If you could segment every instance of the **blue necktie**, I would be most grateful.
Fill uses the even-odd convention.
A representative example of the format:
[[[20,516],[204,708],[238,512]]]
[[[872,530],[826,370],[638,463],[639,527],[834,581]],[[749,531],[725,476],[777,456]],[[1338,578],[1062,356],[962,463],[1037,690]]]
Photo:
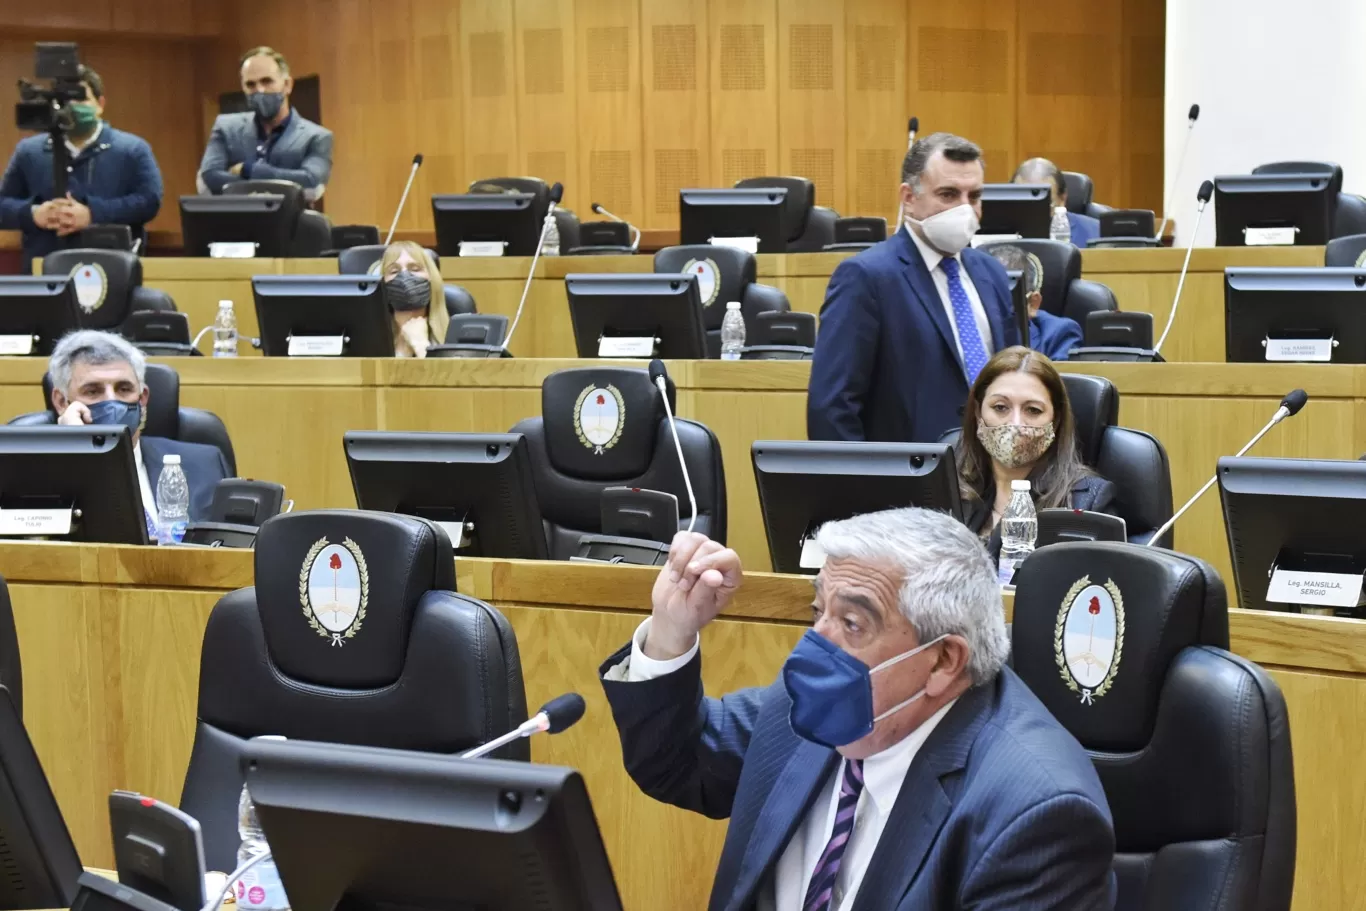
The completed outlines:
[[[969,299],[960,275],[960,265],[956,259],[945,257],[940,264],[947,278],[950,302],[961,346],[966,377],[970,387],[986,364],[988,357],[985,345],[977,326]]]
[[[814,869],[803,904],[803,911],[829,911],[833,906],[832,901],[836,882],[848,843],[853,831],[858,801],[864,786],[862,760],[846,760],[837,804],[836,815],[830,838]]]

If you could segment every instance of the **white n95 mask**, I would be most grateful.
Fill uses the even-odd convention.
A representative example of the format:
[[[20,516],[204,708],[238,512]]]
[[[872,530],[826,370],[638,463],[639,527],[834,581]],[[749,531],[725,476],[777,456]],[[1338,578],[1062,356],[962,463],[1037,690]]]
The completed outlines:
[[[955,256],[969,245],[973,236],[977,233],[980,223],[975,211],[971,205],[963,204],[944,211],[918,222],[914,219],[907,217],[908,224],[918,224],[926,240],[939,251],[947,256]]]

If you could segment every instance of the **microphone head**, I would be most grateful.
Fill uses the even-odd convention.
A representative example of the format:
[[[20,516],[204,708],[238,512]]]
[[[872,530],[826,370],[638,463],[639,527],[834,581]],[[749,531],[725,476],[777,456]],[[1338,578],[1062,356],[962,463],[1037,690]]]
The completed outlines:
[[[424,160],[423,154],[419,153],[414,155],[413,162],[413,166],[421,166]]]
[[[1193,123],[1198,119],[1200,112],[1200,106],[1197,102],[1196,104],[1192,104],[1189,110],[1188,117],[1189,121]]]
[[[1302,389],[1295,389],[1286,395],[1281,401],[1280,407],[1286,408],[1288,412],[1288,416],[1292,416],[1298,413],[1304,406],[1307,403],[1308,397],[1307,393]]]
[[[602,208],[600,204],[596,202],[592,202],[590,208],[594,213],[598,214],[602,214]]]
[[[1200,187],[1196,197],[1200,203],[1206,203],[1211,199],[1214,188],[1214,183],[1210,180],[1205,180]]]
[[[547,732],[553,734],[561,732],[579,721],[584,715],[586,706],[584,698],[577,693],[567,693],[553,699],[544,705],[537,714],[545,714],[549,722]]]
[[[650,380],[652,384],[657,384],[658,381],[667,377],[667,371],[664,363],[661,359],[655,358],[649,363],[648,370]]]
[[[911,133],[918,133],[919,129],[919,122],[918,117],[913,116],[909,119],[908,130]]]
[[[564,189],[562,182],[555,182],[550,189],[549,198],[551,203],[558,205],[562,201]]]

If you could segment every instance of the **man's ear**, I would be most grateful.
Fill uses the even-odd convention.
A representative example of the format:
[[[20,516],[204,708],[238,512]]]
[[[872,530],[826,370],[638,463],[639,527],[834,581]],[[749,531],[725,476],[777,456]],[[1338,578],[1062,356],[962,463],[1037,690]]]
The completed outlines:
[[[150,387],[144,384],[143,389],[139,398],[139,403],[145,414],[150,397]]]
[[[282,85],[282,92],[287,96],[291,94],[294,83],[292,75],[285,75]]]
[[[54,387],[51,394],[51,404],[56,414],[61,415],[65,411],[69,404],[65,395],[61,390]]]

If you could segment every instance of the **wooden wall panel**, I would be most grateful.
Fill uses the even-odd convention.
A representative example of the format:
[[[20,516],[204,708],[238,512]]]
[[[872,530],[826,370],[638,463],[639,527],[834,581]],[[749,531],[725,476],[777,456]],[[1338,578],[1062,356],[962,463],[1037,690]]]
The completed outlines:
[[[712,175],[714,186],[731,186],[738,179],[775,173],[778,169],[777,13],[775,0],[712,0],[709,6]]]
[[[1164,171],[1162,147],[1141,137],[1162,137],[1164,133],[1165,55],[1165,6],[1148,0],[1123,0],[1121,28],[1122,76],[1120,136],[1124,137],[1119,146],[1122,187],[1104,187],[1107,196],[1124,199],[1126,205],[1161,212]]]
[[[841,214],[895,218],[900,166],[906,151],[905,124],[910,115],[907,103],[907,4],[901,0],[845,0],[846,21],[845,36],[845,103],[846,139],[845,168],[846,199]]]
[[[685,188],[711,186],[716,183],[710,146],[710,93],[708,0],[641,0],[642,114],[643,139],[644,211],[641,222],[656,227],[678,227],[678,191]]]
[[[576,82],[578,112],[577,129],[579,161],[577,186],[573,193],[582,212],[587,213],[589,204],[595,200],[621,218],[640,222],[645,218],[642,159],[641,22],[639,0],[578,0],[575,9],[576,59],[581,60]]]
[[[845,123],[846,72],[845,10],[843,0],[784,0],[778,4],[778,77],[779,173],[809,177],[816,185],[816,204],[847,212],[846,193],[847,179]]]
[[[579,179],[579,151],[576,139],[577,110],[574,0],[517,0],[514,5],[517,39],[515,48],[516,72],[516,104],[520,156],[514,173],[543,177],[549,183],[562,182],[565,188],[564,205],[585,214],[590,201]]]
[[[463,175],[466,181],[487,177],[513,175],[521,153],[517,132],[513,6],[504,0],[463,0],[460,6],[464,109],[466,123],[477,126],[466,130]]]

